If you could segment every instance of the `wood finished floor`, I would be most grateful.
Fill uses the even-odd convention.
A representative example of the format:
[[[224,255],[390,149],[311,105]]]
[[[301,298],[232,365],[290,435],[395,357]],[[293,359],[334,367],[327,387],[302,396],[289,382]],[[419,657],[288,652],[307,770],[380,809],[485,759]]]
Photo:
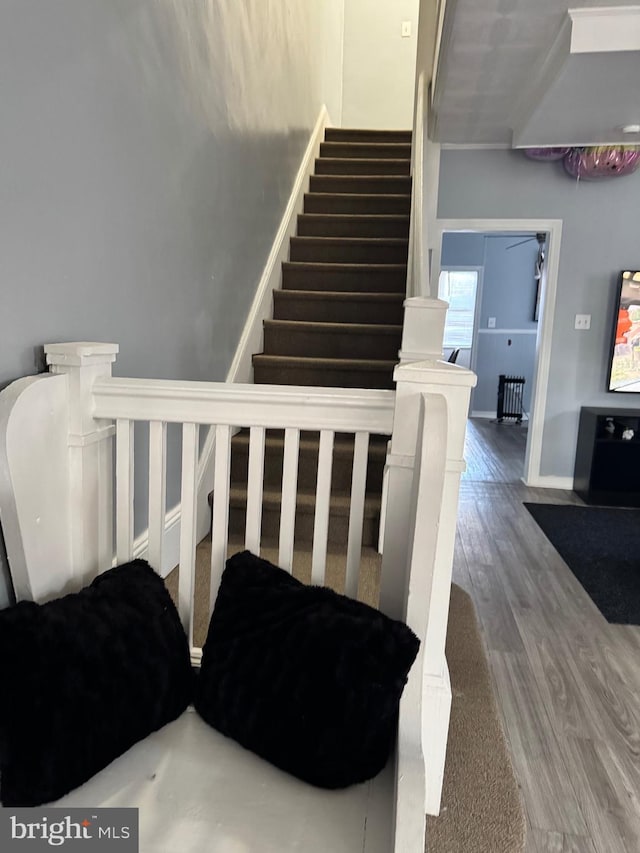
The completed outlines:
[[[521,482],[527,427],[472,419],[467,430],[467,470],[461,483],[459,520],[453,580],[469,592],[475,602],[487,649],[497,698],[529,822],[526,853],[637,853],[640,849],[640,627],[609,625],[523,506],[523,502],[582,503],[572,492],[526,488]]]

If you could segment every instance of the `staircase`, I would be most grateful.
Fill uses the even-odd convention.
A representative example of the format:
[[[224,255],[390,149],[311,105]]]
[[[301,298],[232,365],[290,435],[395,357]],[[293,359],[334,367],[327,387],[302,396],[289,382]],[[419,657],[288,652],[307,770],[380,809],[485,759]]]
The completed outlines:
[[[297,235],[291,239],[289,261],[283,264],[281,290],[274,291],[274,318],[264,322],[264,352],[253,355],[254,383],[393,389],[392,375],[400,350],[406,281],[411,184],[410,171],[411,132],[335,129],[327,129],[304,202],[304,211],[298,218]],[[339,550],[347,541],[353,438],[335,435],[328,545]],[[312,543],[319,433],[302,433],[300,440],[296,526],[296,547],[308,549]],[[262,525],[266,540],[278,538],[284,434],[269,430],[265,444],[265,470]],[[382,480],[387,439],[373,436],[369,446],[363,546],[377,545]],[[249,437],[242,431],[232,442],[230,535],[241,536],[244,530]]]

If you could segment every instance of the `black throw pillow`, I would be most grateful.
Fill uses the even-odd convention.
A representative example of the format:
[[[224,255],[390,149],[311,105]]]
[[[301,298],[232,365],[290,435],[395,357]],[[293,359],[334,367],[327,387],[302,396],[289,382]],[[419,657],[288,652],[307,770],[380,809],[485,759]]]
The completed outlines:
[[[86,589],[42,605],[24,601],[0,613],[0,799],[5,806],[35,806],[55,800],[76,788],[145,736],[178,717],[192,699],[193,681],[188,644],[178,613],[162,580],[144,560],[137,560],[100,574]]]
[[[277,766],[314,785],[329,788],[340,788],[372,778],[383,768],[395,743],[399,702],[411,666],[419,649],[419,640],[407,626],[366,605],[324,588],[304,585],[284,571],[246,551],[227,560],[204,648],[194,707],[209,724]]]

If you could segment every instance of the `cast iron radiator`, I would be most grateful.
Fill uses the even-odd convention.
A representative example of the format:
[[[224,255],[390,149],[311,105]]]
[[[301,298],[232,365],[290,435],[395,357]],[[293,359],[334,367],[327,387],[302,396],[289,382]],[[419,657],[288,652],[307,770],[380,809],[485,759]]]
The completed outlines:
[[[499,423],[506,419],[514,419],[518,424],[521,423],[523,415],[523,397],[525,377],[518,377],[508,376],[501,374],[499,378],[497,401],[497,419]]]

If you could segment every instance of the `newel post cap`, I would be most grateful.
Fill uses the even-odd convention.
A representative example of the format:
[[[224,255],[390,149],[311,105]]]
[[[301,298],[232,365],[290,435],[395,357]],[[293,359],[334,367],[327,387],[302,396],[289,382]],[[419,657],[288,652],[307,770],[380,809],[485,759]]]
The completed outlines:
[[[469,388],[476,387],[477,377],[475,373],[459,365],[435,359],[426,359],[421,361],[416,361],[398,365],[395,369],[393,378],[396,383],[425,384]]]
[[[118,344],[98,342],[66,342],[45,345],[44,349],[46,356],[47,364],[51,366],[83,366],[114,363],[119,349]]]

